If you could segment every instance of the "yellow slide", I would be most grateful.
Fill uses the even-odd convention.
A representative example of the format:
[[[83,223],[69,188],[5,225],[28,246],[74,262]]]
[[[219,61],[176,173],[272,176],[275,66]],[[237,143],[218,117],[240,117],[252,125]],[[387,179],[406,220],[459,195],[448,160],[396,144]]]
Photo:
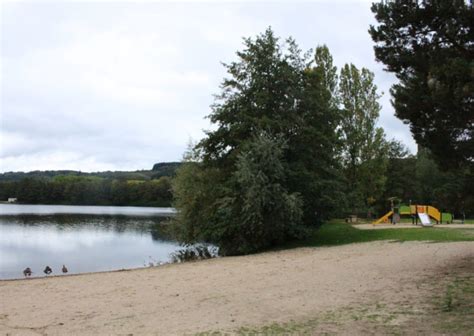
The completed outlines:
[[[437,223],[441,223],[442,215],[445,221],[452,221],[452,215],[448,213],[443,214],[436,208],[432,206],[422,205],[413,205],[407,206],[403,205],[399,208],[400,210],[400,214],[403,215],[428,214],[427,215],[437,221]],[[388,222],[389,217],[393,215],[393,211],[390,211],[373,223],[374,224],[379,224],[383,222]]]
[[[428,212],[427,210],[428,215],[434,219],[439,223],[440,223],[441,219],[441,215],[440,211],[436,208],[431,206],[428,206]]]
[[[374,222],[373,224],[379,224],[383,222],[387,222],[389,218],[393,213],[393,211],[390,211],[383,216]]]

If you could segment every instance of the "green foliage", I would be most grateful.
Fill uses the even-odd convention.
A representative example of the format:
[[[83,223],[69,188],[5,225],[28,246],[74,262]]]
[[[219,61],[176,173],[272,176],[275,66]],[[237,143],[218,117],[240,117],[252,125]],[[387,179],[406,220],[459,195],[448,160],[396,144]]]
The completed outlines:
[[[235,169],[229,176],[224,177],[223,171],[213,167],[206,167],[202,162],[192,162],[188,156],[187,162],[180,168],[173,183],[175,199],[175,205],[179,211],[172,224],[178,238],[187,243],[205,241],[217,244],[222,255],[228,255],[249,253],[273,246],[300,235],[302,231],[299,225],[302,217],[301,200],[296,193],[290,194],[284,187],[285,170],[282,159],[285,146],[281,138],[275,138],[263,133],[250,139],[243,147],[237,158]]]
[[[471,188],[473,181],[468,169],[465,168],[453,169],[447,172],[440,170],[433,158],[429,150],[420,147],[416,156],[410,155],[406,155],[406,151],[403,149],[397,153],[390,151],[388,168],[386,174],[387,179],[386,186],[386,190],[377,205],[377,209],[379,214],[385,213],[390,205],[388,199],[391,197],[396,197],[405,203],[433,205],[443,211],[453,213],[458,220],[464,216],[474,216],[474,199]]]
[[[176,169],[182,164],[179,162],[161,162],[153,165],[151,178],[156,179],[165,176],[171,177],[175,176]]]
[[[307,225],[314,224],[331,217],[344,201],[341,167],[338,157],[341,143],[336,130],[340,121],[336,91],[337,87],[337,69],[333,64],[333,59],[326,46],[317,46],[313,64],[304,69],[303,78],[302,95],[297,112],[297,122],[294,133],[289,138],[287,158],[289,166],[288,185],[290,190],[300,193],[303,199],[304,221]]]
[[[176,230],[183,241],[192,242],[200,239],[218,244],[224,254],[248,253],[272,246],[301,235],[301,221],[313,224],[320,218],[328,217],[342,196],[338,163],[336,158],[338,142],[335,130],[338,122],[337,105],[332,94],[335,89],[335,70],[327,47],[318,47],[313,67],[292,39],[287,39],[285,49],[270,29],[256,38],[244,40],[245,49],[237,53],[238,61],[225,65],[230,77],[223,81],[221,94],[217,96],[210,119],[217,127],[214,131],[210,131],[194,150],[189,161],[179,170],[174,184],[175,202],[179,212],[174,223]]]
[[[172,262],[176,263],[194,261],[203,260],[213,258],[217,256],[215,249],[206,245],[189,245],[184,248],[174,252],[170,255]]]
[[[416,172],[417,158],[414,156],[409,154],[409,152],[404,145],[397,141],[391,140],[388,144],[388,156],[387,169],[385,175],[386,176],[385,189],[383,194],[378,201],[376,205],[376,212],[379,214],[386,213],[390,206],[390,198],[394,197],[408,205],[410,201],[414,204],[426,204],[422,202],[417,203],[418,198],[419,184],[416,177]]]
[[[474,159],[473,117],[474,81],[474,8],[471,1],[458,0],[448,1],[382,1],[372,5],[372,10],[378,22],[378,26],[371,26],[370,33],[375,43],[375,54],[377,59],[386,65],[388,71],[395,73],[400,82],[392,87],[393,102],[397,117],[409,124],[414,137],[418,144],[431,150],[436,161],[446,169],[466,165],[472,170]]]
[[[220,184],[223,184],[222,174],[215,168],[205,168],[201,162],[195,162],[192,157],[188,155],[182,165],[178,168],[176,176],[172,183],[173,197],[173,205],[178,211],[175,217],[173,218],[171,227],[174,234],[180,241],[189,244],[204,241],[213,241],[214,235],[220,234],[212,229],[212,224],[213,218],[218,208],[217,200],[224,196],[223,189]]]
[[[41,180],[50,180],[59,177],[75,176],[84,177],[94,177],[110,179],[127,180],[143,180],[158,179],[163,176],[172,177],[175,175],[175,171],[181,163],[177,162],[161,162],[154,165],[152,170],[126,171],[115,171],[93,172],[89,173],[85,172],[69,170],[43,171],[19,172],[6,172],[0,174],[0,182],[7,181],[19,181],[27,178],[31,178]]]
[[[156,206],[167,207],[171,205],[172,196],[171,191],[171,178],[181,163],[156,163],[152,171],[146,170],[131,172],[126,171],[85,173],[78,171],[61,170],[55,171],[11,172],[0,174],[0,200],[6,200],[11,197],[16,197],[20,203],[37,204],[61,204],[84,205],[117,205]]]
[[[389,147],[382,128],[376,127],[381,107],[378,101],[380,97],[375,86],[373,73],[363,67],[360,71],[352,64],[346,64],[341,71],[339,86],[339,91],[342,108],[342,115],[340,129],[343,141],[342,156],[347,183],[347,189],[348,200],[352,213],[361,212],[362,209],[369,209],[382,195],[385,185],[385,176]]]
[[[8,181],[0,182],[0,200],[6,200],[10,197],[16,197],[20,203],[35,204],[61,204],[84,205],[129,205],[152,206],[170,206],[172,197],[171,190],[171,179],[168,177],[163,177],[157,180],[122,180],[103,178],[95,176],[83,176],[68,175],[64,176],[56,176],[51,179],[26,178],[19,181]]]
[[[473,214],[474,204],[474,196],[471,189],[472,183],[472,175],[469,174],[469,170],[465,168],[452,169],[446,172],[439,169],[430,152],[426,149],[420,148],[417,155],[416,174],[417,182],[419,183],[418,192],[418,198],[427,204],[431,204],[443,210],[447,210],[454,213],[459,216],[464,213],[468,215]]]
[[[302,202],[298,194],[288,192],[284,185],[286,173],[283,163],[283,152],[286,146],[281,138],[273,139],[265,133],[246,144],[236,163],[236,169],[231,180],[232,187],[230,197],[226,198],[222,208],[224,216],[222,220],[230,224],[226,229],[224,237],[219,246],[226,251],[235,251],[240,254],[249,251],[255,251],[284,242],[289,239],[298,237],[301,233],[300,227],[302,215]]]
[[[180,240],[191,243],[202,240],[218,244],[225,255],[253,252],[301,235],[301,219],[305,225],[313,225],[334,215],[346,202],[358,210],[371,208],[382,195],[384,188],[386,166],[390,148],[382,129],[375,127],[380,107],[372,73],[366,69],[359,70],[353,65],[345,65],[339,78],[327,46],[316,47],[314,60],[309,61],[308,55],[302,55],[294,40],[288,38],[285,49],[270,29],[256,38],[244,40],[244,50],[237,52],[238,61],[225,65],[230,76],[223,81],[221,94],[217,95],[210,119],[216,126],[193,150],[189,159],[178,172],[174,185],[175,204],[179,212],[173,224]]]
[[[225,160],[225,166],[232,166],[236,161],[240,145],[258,132],[263,130],[271,134],[282,134],[287,140],[295,131],[294,127],[297,123],[297,100],[301,99],[302,73],[306,60],[300,56],[300,52],[294,41],[289,38],[286,42],[288,47],[285,51],[270,28],[254,40],[250,38],[244,40],[245,50],[237,52],[238,61],[225,65],[228,73],[231,77],[223,80],[222,86],[222,93],[216,96],[216,101],[209,119],[218,126],[217,130],[206,133],[207,137],[202,140],[198,146],[203,152],[204,160]]]

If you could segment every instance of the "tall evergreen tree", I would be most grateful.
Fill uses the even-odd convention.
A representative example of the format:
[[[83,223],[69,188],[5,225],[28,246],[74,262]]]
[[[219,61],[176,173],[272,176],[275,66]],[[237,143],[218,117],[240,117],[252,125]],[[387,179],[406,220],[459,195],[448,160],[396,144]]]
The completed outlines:
[[[472,170],[474,162],[474,8],[471,1],[459,0],[445,1],[431,0],[416,1],[382,1],[371,6],[379,25],[370,27],[370,33],[375,43],[375,57],[387,66],[387,70],[396,74],[400,82],[391,88],[396,116],[408,124],[415,139],[419,145],[430,149],[437,162],[446,168],[467,165]]]
[[[198,146],[202,151],[205,160],[214,159],[228,166],[234,164],[241,145],[257,133],[262,130],[271,134],[281,134],[287,138],[294,132],[297,116],[296,111],[301,94],[303,79],[302,71],[304,63],[296,44],[291,38],[286,41],[288,46],[287,51],[283,49],[273,31],[269,28],[254,40],[250,38],[244,39],[245,50],[237,52],[238,60],[229,64],[224,64],[230,77],[225,79],[221,85],[222,93],[216,96],[216,101],[212,108],[212,113],[209,117],[212,123],[218,126],[217,130],[208,132],[206,137],[202,140]]]

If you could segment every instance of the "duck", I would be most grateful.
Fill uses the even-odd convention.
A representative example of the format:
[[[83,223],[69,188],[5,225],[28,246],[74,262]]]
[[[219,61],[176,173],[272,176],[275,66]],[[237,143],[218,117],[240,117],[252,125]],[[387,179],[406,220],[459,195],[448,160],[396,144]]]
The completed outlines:
[[[28,267],[24,269],[23,272],[23,273],[25,277],[30,277],[32,273],[31,269],[29,268],[31,267]]]
[[[66,266],[64,264],[62,267],[62,272],[64,273],[68,273],[68,270]]]
[[[43,272],[47,275],[51,274],[52,273],[52,269],[48,266],[46,266]]]

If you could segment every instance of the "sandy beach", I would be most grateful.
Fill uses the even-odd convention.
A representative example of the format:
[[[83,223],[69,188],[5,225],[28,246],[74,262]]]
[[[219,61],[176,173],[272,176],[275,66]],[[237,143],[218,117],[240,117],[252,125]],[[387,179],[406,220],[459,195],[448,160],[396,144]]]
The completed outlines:
[[[179,335],[218,330],[232,333],[242,327],[254,327],[291,321],[304,321],[329,311],[335,311],[357,304],[382,302],[385,306],[399,302],[423,302],[423,298],[430,292],[431,280],[436,276],[436,283],[441,284],[444,277],[449,277],[457,272],[474,273],[474,242],[440,243],[408,242],[372,242],[324,248],[303,248],[239,257],[220,258],[198,262],[168,265],[137,270],[6,281],[0,281],[0,335]],[[360,325],[348,324],[336,327],[335,332],[345,334],[365,333]]]

